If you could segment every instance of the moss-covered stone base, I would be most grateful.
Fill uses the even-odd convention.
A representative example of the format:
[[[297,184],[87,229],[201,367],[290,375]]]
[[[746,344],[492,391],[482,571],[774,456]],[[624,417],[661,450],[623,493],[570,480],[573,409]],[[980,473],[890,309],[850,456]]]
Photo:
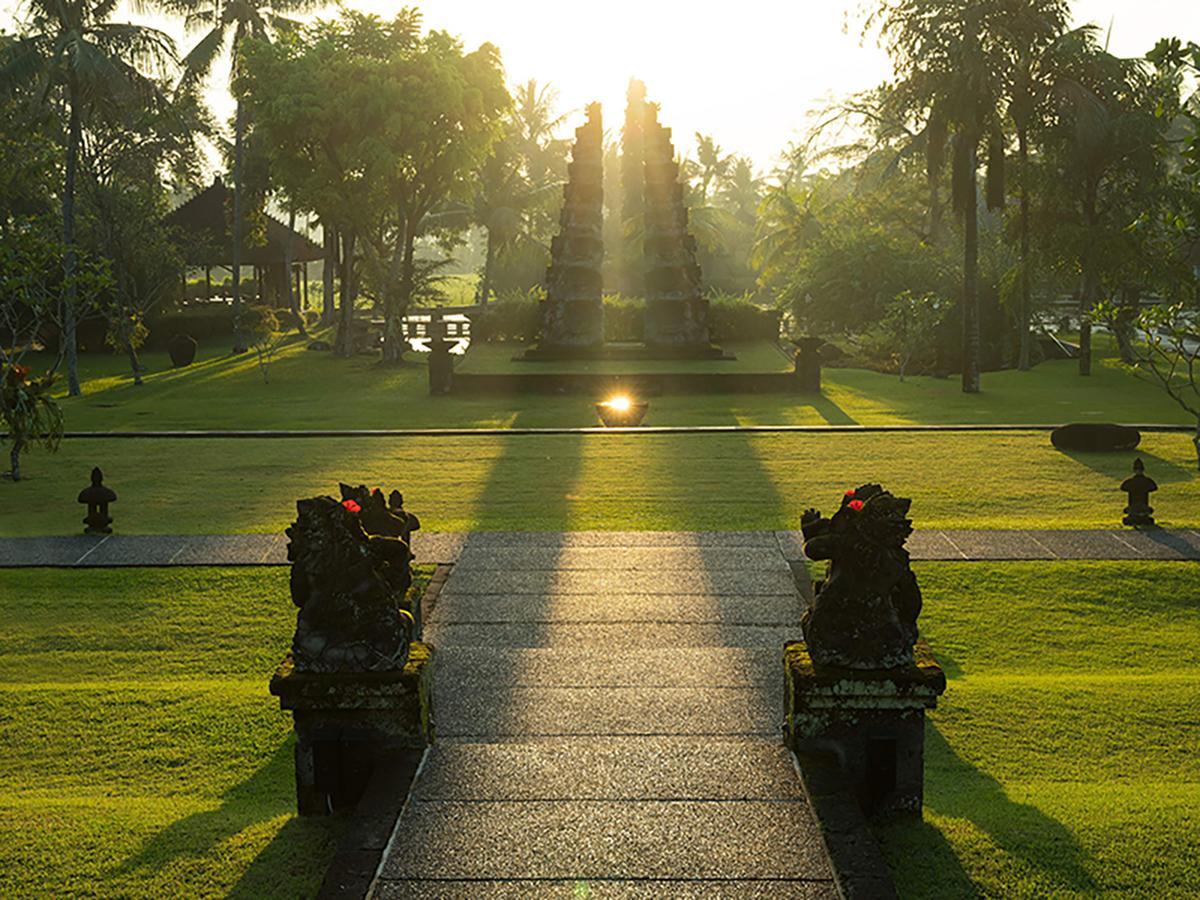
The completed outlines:
[[[818,666],[812,659],[804,642],[793,642],[783,648],[786,684],[785,734],[789,745],[796,752],[832,752],[844,769],[865,812],[921,811],[923,786],[924,710],[934,708],[946,685],[945,676],[927,644],[921,641],[914,647],[915,665],[896,670],[864,671]]]
[[[292,711],[296,736],[296,779],[298,808],[301,815],[320,815],[354,808],[382,755],[404,749],[421,750],[435,739],[432,701],[433,648],[417,640],[411,644],[408,662],[402,671],[353,674],[317,674],[296,671],[290,653],[271,679],[270,692],[280,698],[281,709]]]

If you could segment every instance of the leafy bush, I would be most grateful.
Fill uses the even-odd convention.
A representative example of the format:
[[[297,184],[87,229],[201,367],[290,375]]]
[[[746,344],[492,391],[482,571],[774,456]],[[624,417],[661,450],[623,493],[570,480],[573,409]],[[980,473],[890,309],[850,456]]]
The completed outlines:
[[[605,340],[610,341],[623,341],[636,342],[644,339],[644,301],[627,298],[620,295],[609,295],[604,297],[604,313]]]
[[[780,337],[781,310],[763,307],[752,301],[748,295],[719,295],[710,300],[710,325],[714,341],[776,340]]]
[[[275,309],[265,305],[250,305],[244,309],[242,317],[242,327],[257,355],[260,368],[265,383],[269,383],[269,368],[282,336],[280,322]]]
[[[543,290],[536,288],[525,291],[509,291],[483,309],[481,313],[473,316],[471,324],[473,339],[483,341],[529,341],[535,338],[539,329],[539,303],[543,295]]]
[[[147,346],[156,349],[164,349],[174,334],[188,334],[200,342],[210,338],[223,337],[233,338],[233,314],[231,305],[214,303],[185,309],[181,311],[148,317],[147,324],[149,331]]]
[[[53,373],[31,378],[29,368],[15,363],[8,363],[0,372],[0,418],[5,428],[10,446],[10,475],[13,481],[20,481],[20,455],[32,445],[41,445],[51,452],[56,451],[62,438],[64,426],[62,410],[51,394],[56,378]]]
[[[545,292],[539,288],[527,292],[509,291],[472,319],[473,338],[480,341],[528,341],[536,339],[540,326],[538,305]],[[710,302],[710,316],[715,339],[730,341],[778,339],[782,312],[757,305],[746,296],[730,296],[720,295]],[[608,294],[604,298],[605,320],[605,340],[610,341],[633,342],[644,340],[644,300]]]

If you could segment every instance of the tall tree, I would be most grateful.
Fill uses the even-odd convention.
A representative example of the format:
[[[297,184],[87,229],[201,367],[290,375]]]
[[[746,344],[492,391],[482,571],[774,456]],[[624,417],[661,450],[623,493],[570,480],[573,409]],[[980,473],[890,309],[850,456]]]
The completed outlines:
[[[232,80],[238,76],[242,46],[246,39],[270,40],[278,31],[293,29],[297,23],[287,16],[310,10],[320,5],[320,0],[162,0],[165,7],[184,14],[188,31],[204,33],[184,58],[185,82],[202,80],[208,76],[217,60],[227,52],[232,56]],[[240,98],[236,98],[233,159],[232,295],[234,324],[234,353],[246,352],[246,338],[242,331],[241,258],[245,233],[245,215],[243,189],[244,142],[246,126],[245,112]]]
[[[1077,292],[1080,323],[1079,374],[1091,374],[1091,313],[1101,300],[1106,277],[1126,265],[1132,247],[1130,229],[1145,211],[1163,176],[1162,146],[1169,120],[1156,114],[1166,98],[1140,61],[1117,58],[1090,40],[1075,57],[1057,95],[1058,106],[1047,136],[1047,152],[1053,167],[1053,177],[1047,187],[1056,227],[1051,240],[1061,260],[1064,253],[1079,275]]]
[[[297,204],[311,203],[301,185],[311,160],[333,169],[335,218],[344,237],[360,245],[364,270],[385,311],[384,360],[399,362],[405,347],[401,321],[422,280],[415,252],[418,238],[437,225],[434,214],[469,196],[471,175],[483,164],[499,134],[509,102],[496,49],[488,43],[467,54],[457,40],[442,31],[420,35],[420,14],[408,8],[390,22],[345,10],[338,20],[320,24],[277,54],[263,42],[253,42],[253,55],[266,61],[260,66],[247,55],[247,75],[234,84],[239,96],[251,104],[278,171],[291,181],[288,196]],[[277,95],[278,77],[307,85],[304,96],[323,95],[317,114],[320,126],[310,135],[310,109]],[[354,255],[347,243],[344,264],[350,272]],[[323,126],[326,118],[339,121],[333,135]],[[335,147],[323,146],[325,135],[336,141]]]
[[[697,147],[697,155],[696,162],[699,168],[700,191],[703,202],[707,203],[709,199],[710,189],[714,181],[718,181],[726,175],[732,163],[732,156],[725,153],[712,136],[697,132],[695,136]]]
[[[1033,174],[1030,155],[1031,141],[1049,122],[1054,91],[1063,73],[1064,57],[1087,41],[1087,29],[1067,34],[1070,11],[1068,0],[1025,0],[1013,5],[1003,26],[1011,65],[1008,93],[1008,114],[1016,136],[1019,186],[1017,291],[1018,369],[1024,371],[1031,367],[1032,336],[1030,326],[1032,299],[1032,242]]]
[[[1003,0],[883,0],[867,27],[877,27],[895,67],[898,81],[893,90],[895,102],[914,118],[925,121],[931,135],[951,137],[953,203],[963,222],[963,272],[961,300],[962,340],[962,390],[968,394],[981,391],[981,343],[980,339],[978,181],[980,148],[987,143],[990,206],[1002,201],[1004,141],[999,131],[1008,66],[1004,46],[999,36],[1005,7]],[[942,159],[939,152],[930,152],[931,182],[935,182]]]
[[[80,153],[89,119],[95,116],[117,117],[122,110],[164,103],[155,75],[166,73],[176,62],[174,43],[166,33],[145,26],[110,21],[117,7],[116,0],[27,0],[28,22],[17,39],[0,46],[0,83],[11,89],[26,89],[35,103],[58,107],[66,127],[64,177],[61,198],[64,268],[62,311],[63,338],[69,395],[80,395],[76,340],[77,261],[76,194]]]

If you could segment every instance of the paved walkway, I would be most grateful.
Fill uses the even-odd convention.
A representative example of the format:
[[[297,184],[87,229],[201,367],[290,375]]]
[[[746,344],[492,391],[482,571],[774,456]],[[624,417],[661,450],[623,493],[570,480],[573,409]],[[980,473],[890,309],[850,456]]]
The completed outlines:
[[[426,638],[437,647],[434,705],[438,736],[388,846],[374,888],[374,897],[835,897],[833,874],[792,762],[778,735],[782,713],[780,647],[797,633],[801,602],[780,543],[770,532],[743,536],[629,534],[483,535],[469,541],[427,619]]]
[[[0,538],[0,567],[60,566],[65,567],[239,565],[286,565],[286,538],[281,534],[142,536],[117,534],[106,537],[71,536],[59,537]],[[992,560],[1113,559],[1200,560],[1200,530],[1124,530],[925,530],[914,533],[907,544],[914,560]],[[802,559],[801,540],[798,531],[771,532],[573,532],[568,536],[574,550],[591,548],[612,560],[611,547],[633,546],[666,550],[688,544],[719,548],[760,547],[775,548],[787,559]],[[456,561],[468,548],[550,548],[550,554],[565,536],[551,532],[479,532],[474,534],[417,532],[413,548],[420,562],[446,563]]]

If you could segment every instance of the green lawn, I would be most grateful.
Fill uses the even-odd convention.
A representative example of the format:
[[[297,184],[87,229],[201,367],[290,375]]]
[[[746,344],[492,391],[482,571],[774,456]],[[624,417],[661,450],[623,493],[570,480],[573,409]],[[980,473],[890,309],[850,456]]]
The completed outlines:
[[[6,897],[69,895],[292,897],[312,893],[338,836],[335,823],[293,817],[290,720],[266,692],[266,680],[289,639],[293,622],[284,569],[10,570],[0,600],[0,693],[0,879]],[[1200,632],[1200,590],[1193,563],[927,564],[918,566],[926,601],[923,628],[950,676],[949,687],[929,725],[925,821],[894,824],[880,832],[904,896],[1195,896],[1200,887],[1200,680],[1195,671],[1195,635]]]
[[[113,509],[118,533],[279,532],[294,518],[295,499],[335,491],[338,480],[400,488],[427,530],[730,530],[795,528],[803,508],[834,504],[844,487],[876,479],[896,493],[914,498],[913,516],[919,528],[1118,527],[1126,497],[1117,489],[1138,454],[1162,487],[1153,500],[1160,523],[1170,526],[1200,526],[1200,484],[1189,437],[1182,434],[1147,434],[1137,454],[1063,454],[1053,448],[1046,433],[1022,432],[1010,434],[616,434],[378,438],[68,440],[56,456],[30,453],[22,483],[0,482],[0,535],[71,534],[81,530],[82,508],[74,500],[96,464],[120,497]]]
[[[504,343],[484,344],[471,348],[458,367],[460,372],[478,374],[513,373],[517,374],[537,372],[554,373],[629,374],[695,372],[737,373],[785,372],[792,370],[792,363],[776,342],[763,340],[748,342],[723,344],[724,349],[734,355],[735,359],[713,360],[589,360],[575,361],[563,360],[530,362],[513,359],[527,348],[521,343]]]
[[[899,822],[880,830],[902,896],[959,898],[979,894],[1003,898],[1078,896],[1194,897],[1200,894],[1200,677],[1196,669],[1196,637],[1200,632],[1200,569],[1189,563],[1012,563],[997,565],[929,563],[917,567],[926,601],[921,626],[950,677],[949,688],[927,726],[926,807],[923,824]]]
[[[1200,525],[1200,480],[1188,434],[1147,434],[1137,454],[1063,454],[1053,449],[1045,432],[907,434],[508,435],[434,438],[129,440],[69,438],[55,457],[35,448],[25,459],[22,484],[0,483],[0,535],[73,534],[82,518],[74,500],[92,466],[100,464],[121,499],[114,508],[119,532],[130,533],[278,531],[291,519],[295,498],[329,491],[339,479],[400,487],[430,530],[517,529],[746,529],[795,527],[800,509],[833,502],[841,486],[875,479],[912,498],[919,527],[1104,527],[1118,524],[1124,500],[1117,488],[1139,455],[1162,488],[1154,500],[1163,525]],[[119,359],[104,355],[84,357],[85,395],[63,401],[70,429],[86,430],[468,427],[549,427],[594,425],[590,401],[578,396],[428,397],[422,367],[382,369],[369,358],[342,360],[291,343],[265,385],[251,356],[233,360],[208,347],[200,362],[185,370],[163,370],[161,358],[149,357],[156,371],[142,388],[130,386]],[[825,396],[813,399],[789,395],[664,396],[652,398],[649,425],[1054,421],[1082,419],[1182,421],[1167,399],[1105,359],[1091,379],[1078,378],[1068,363],[1047,363],[1032,372],[988,374],[983,395],[967,398],[954,380],[898,379],[860,370],[827,370]]]
[[[125,359],[108,353],[82,356],[83,397],[63,400],[69,430],[406,428],[507,426],[519,418],[522,425],[575,427],[597,424],[588,398],[573,396],[429,397],[425,369],[418,354],[408,366],[382,369],[370,355],[346,360],[305,349],[305,342],[292,337],[270,369],[270,384],[264,383],[253,354],[230,358],[225,343],[205,343],[192,367],[174,371],[163,353],[146,353],[145,360],[151,371],[142,387],[132,386]],[[900,382],[896,377],[858,369],[825,369],[823,396],[773,395],[666,396],[653,398],[648,425],[754,424],[939,424],[954,423],[1050,424],[1089,420],[1190,424],[1188,418],[1163,392],[1122,371],[1102,340],[1094,376],[1079,378],[1071,361],[1043,363],[1030,372],[985,373],[983,394],[963,395],[957,380],[916,377]],[[511,356],[512,346],[478,347],[480,365]],[[763,368],[780,368],[768,344],[749,345],[752,360],[763,356]],[[46,357],[34,357],[34,366],[46,364]],[[709,367],[742,363],[705,363]]]
[[[295,817],[291,719],[267,693],[267,680],[289,643],[295,620],[284,569],[8,570],[0,598],[0,786],[0,883],[4,897],[123,896],[166,897],[237,896],[248,898],[310,896],[315,892],[339,835],[336,821]]]

